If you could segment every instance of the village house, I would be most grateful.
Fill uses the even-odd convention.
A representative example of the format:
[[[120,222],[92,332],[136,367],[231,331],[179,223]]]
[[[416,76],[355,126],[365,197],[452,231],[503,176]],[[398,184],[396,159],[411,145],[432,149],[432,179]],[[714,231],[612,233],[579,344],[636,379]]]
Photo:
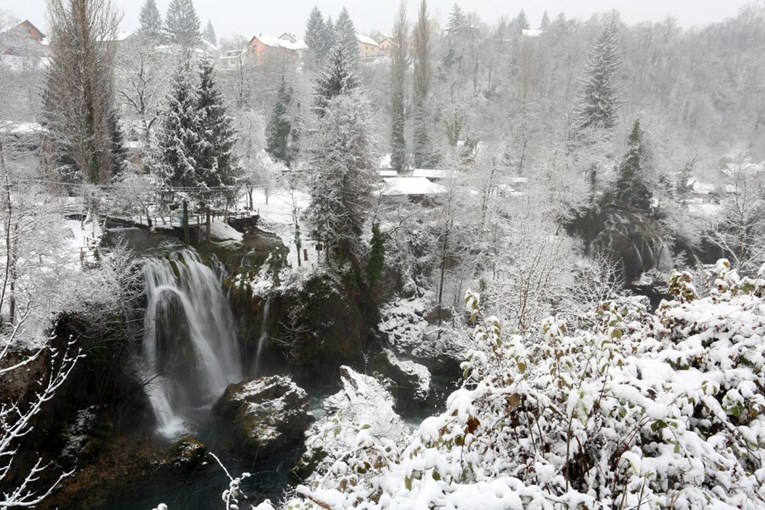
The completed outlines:
[[[0,62],[14,69],[28,69],[47,66],[48,42],[45,34],[29,21],[25,20],[0,33]]]
[[[388,36],[384,36],[378,43],[379,53],[382,56],[390,57],[393,47],[395,46],[395,42]]]
[[[375,58],[380,56],[380,51],[379,44],[373,39],[365,35],[356,33],[356,37],[358,42],[359,49],[359,53],[362,58]]]
[[[285,61],[297,65],[303,61],[303,56],[308,47],[303,40],[296,38],[293,34],[285,33],[279,37],[275,37],[259,35],[252,38],[248,47],[249,53],[255,60],[255,65],[264,65],[268,60]]]

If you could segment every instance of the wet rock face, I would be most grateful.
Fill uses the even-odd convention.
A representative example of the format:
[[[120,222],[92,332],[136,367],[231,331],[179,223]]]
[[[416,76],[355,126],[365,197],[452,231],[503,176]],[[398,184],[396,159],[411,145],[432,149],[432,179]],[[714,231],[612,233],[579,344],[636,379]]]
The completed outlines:
[[[231,420],[236,444],[232,446],[252,456],[267,456],[301,438],[309,424],[308,405],[308,397],[305,391],[294,383],[289,377],[279,376],[272,376],[230,385],[212,410],[215,414]]]

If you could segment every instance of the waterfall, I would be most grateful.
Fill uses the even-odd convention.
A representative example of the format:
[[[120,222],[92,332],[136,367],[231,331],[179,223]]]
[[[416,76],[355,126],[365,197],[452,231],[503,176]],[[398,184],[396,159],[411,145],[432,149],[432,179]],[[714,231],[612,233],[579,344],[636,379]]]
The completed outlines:
[[[186,430],[184,411],[209,407],[221,396],[228,384],[241,381],[243,377],[232,312],[224,292],[220,276],[202,262],[197,253],[189,248],[166,257],[149,259],[143,264],[147,298],[147,306],[144,320],[143,357],[147,381],[146,390],[154,410],[161,433],[169,437],[176,436]]]
[[[255,360],[255,367],[254,372],[255,376],[259,376],[260,374],[262,352],[265,345],[269,338],[268,329],[268,325],[272,298],[270,292],[264,306],[261,328],[261,332],[258,341]]]

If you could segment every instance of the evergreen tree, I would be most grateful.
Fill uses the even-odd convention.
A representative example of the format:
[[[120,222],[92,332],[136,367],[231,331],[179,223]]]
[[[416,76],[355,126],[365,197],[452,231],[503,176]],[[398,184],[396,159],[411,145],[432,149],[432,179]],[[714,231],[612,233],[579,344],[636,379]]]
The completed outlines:
[[[201,121],[198,111],[198,95],[188,61],[179,67],[174,76],[171,90],[168,95],[166,108],[162,115],[161,124],[158,134],[158,154],[159,164],[158,174],[168,187],[196,187],[201,185],[196,171],[200,157],[199,152],[202,141],[199,134],[201,130]]]
[[[640,125],[640,120],[635,120],[631,132],[628,138],[628,149],[618,169],[618,176],[615,185],[615,196],[618,201],[631,207],[645,211],[649,211],[652,206],[652,194],[647,183],[647,156],[643,132]]]
[[[200,22],[197,16],[192,0],[171,0],[166,17],[166,30],[168,38],[171,43],[177,44],[185,48],[189,48],[193,47],[199,43],[201,38],[200,27]]]
[[[324,43],[325,57],[330,57],[334,49],[336,42],[336,36],[334,24],[331,16],[328,16],[324,26]]]
[[[465,14],[456,2],[452,8],[445,30],[447,35],[450,40],[455,40],[464,35],[467,27],[467,20]]]
[[[332,99],[340,95],[347,94],[358,86],[359,82],[347,58],[344,50],[341,45],[336,45],[331,55],[330,59],[324,67],[320,75],[317,80],[315,91],[315,108],[319,116],[322,116],[327,106]]]
[[[119,176],[123,171],[127,162],[127,157],[128,151],[124,141],[124,134],[120,125],[118,115],[116,110],[112,110],[109,120],[111,136],[111,145],[112,179]]]
[[[310,185],[311,202],[308,210],[315,238],[323,242],[327,250],[333,247],[337,248],[338,258],[341,262],[349,258],[354,261],[359,253],[360,237],[372,204],[371,195],[375,175],[369,160],[369,103],[357,93],[339,95],[328,101],[324,116],[319,119],[316,142],[312,160],[315,171],[311,178]]]
[[[352,65],[356,64],[360,57],[359,50],[359,45],[355,27],[346,8],[343,8],[334,26],[334,34],[335,32],[334,44],[343,48],[347,59]]]
[[[402,1],[394,28],[394,34],[395,44],[392,49],[391,68],[391,100],[392,120],[391,143],[391,167],[398,172],[405,169],[407,156],[405,130],[406,119],[405,114],[405,81],[408,64],[408,31],[406,17],[406,3]]]
[[[203,34],[203,39],[214,46],[217,46],[217,37],[213,25],[209,19]]]
[[[413,147],[414,165],[418,168],[425,168],[435,163],[434,153],[429,134],[430,122],[427,104],[431,77],[430,32],[429,19],[426,0],[421,0],[418,20],[414,31],[413,40],[414,57],[413,90],[414,121],[413,132]]]
[[[591,49],[585,70],[585,78],[582,83],[577,106],[577,127],[580,132],[589,128],[596,128],[611,129],[616,125],[619,102],[619,86],[616,80],[616,74],[622,65],[622,56],[616,36],[616,23],[614,19],[603,27]]]
[[[317,6],[314,6],[309,16],[306,26],[304,39],[316,63],[322,62],[326,58],[328,50],[327,46],[325,22],[321,13]]]
[[[515,18],[514,23],[518,30],[520,31],[529,29],[530,27],[526,16],[524,10],[521,10],[517,17]]]
[[[276,160],[282,161],[287,167],[291,167],[297,157],[297,130],[293,128],[290,109],[292,100],[292,89],[288,88],[283,77],[277,96],[277,100],[266,128],[266,150],[271,157]]]
[[[140,24],[138,32],[139,37],[152,43],[156,44],[162,41],[164,36],[163,29],[163,24],[162,17],[155,0],[145,0],[140,12],[139,20]]]
[[[551,23],[550,19],[548,15],[547,11],[544,11],[542,19],[540,25],[539,29],[543,31],[547,30],[549,27]]]
[[[233,154],[233,150],[237,139],[237,135],[232,118],[228,116],[222,94],[217,85],[213,63],[208,59],[202,59],[199,64],[200,76],[199,91],[197,95],[197,113],[199,120],[200,153],[197,163],[197,180],[199,185],[210,188],[230,187],[235,184],[240,173],[240,169]],[[230,197],[233,192],[227,190],[215,195]]]
[[[367,264],[367,280],[370,294],[375,290],[376,285],[382,278],[384,270],[385,260],[385,238],[381,231],[378,223],[374,222],[372,226],[372,237],[370,241],[370,255]]]

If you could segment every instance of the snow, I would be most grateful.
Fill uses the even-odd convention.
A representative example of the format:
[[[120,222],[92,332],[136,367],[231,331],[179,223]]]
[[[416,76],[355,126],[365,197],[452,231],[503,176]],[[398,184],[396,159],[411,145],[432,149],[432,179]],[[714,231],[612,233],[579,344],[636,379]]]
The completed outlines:
[[[398,172],[394,170],[388,170],[382,169],[377,172],[379,176],[384,177],[398,177]]]
[[[380,45],[373,39],[365,35],[357,33],[356,36],[357,39],[360,43],[373,46],[376,47]]]
[[[384,184],[380,191],[383,196],[429,195],[442,194],[448,191],[445,187],[432,182],[426,178],[422,177],[399,177],[395,178],[383,178]]]
[[[455,172],[449,170],[427,169],[415,169],[413,172],[413,177],[422,177],[430,179],[441,179],[454,178],[456,177]]]
[[[308,49],[308,47],[304,41],[299,39],[294,42],[276,37],[258,35],[260,36],[254,36],[265,45],[270,47],[287,49],[288,50],[298,51]]]
[[[523,29],[523,36],[528,37],[535,38],[540,37],[543,33],[543,31],[538,29]]]
[[[211,238],[216,241],[235,241],[239,242],[243,241],[243,234],[239,232],[228,224],[221,221],[211,221],[210,228]]]

